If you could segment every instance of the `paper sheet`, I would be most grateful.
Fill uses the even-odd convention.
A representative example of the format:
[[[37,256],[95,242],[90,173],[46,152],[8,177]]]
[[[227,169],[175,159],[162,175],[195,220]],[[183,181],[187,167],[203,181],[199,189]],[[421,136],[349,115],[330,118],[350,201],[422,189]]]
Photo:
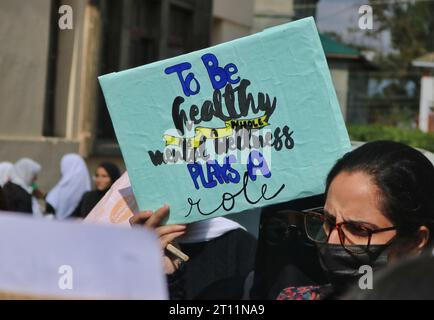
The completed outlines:
[[[40,297],[75,299],[167,299],[166,279],[163,273],[162,255],[159,242],[155,234],[145,229],[136,230],[114,227],[82,224],[78,222],[62,222],[37,219],[13,213],[0,212],[0,292]]]

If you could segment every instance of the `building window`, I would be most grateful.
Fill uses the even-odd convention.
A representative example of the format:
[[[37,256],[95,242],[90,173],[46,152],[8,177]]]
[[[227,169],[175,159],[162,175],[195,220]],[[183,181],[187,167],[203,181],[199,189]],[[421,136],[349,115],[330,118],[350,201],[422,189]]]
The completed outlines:
[[[133,3],[132,17],[128,31],[130,39],[129,50],[129,56],[128,63],[125,67],[130,68],[135,67],[158,60],[158,48],[160,31],[159,22],[162,8],[161,1],[150,0],[146,1],[140,0],[135,0]]]
[[[56,67],[57,63],[58,47],[58,34],[59,30],[57,24],[58,16],[59,0],[54,0],[51,2],[50,15],[50,24],[49,45],[47,67],[46,95],[45,98],[45,107],[43,125],[43,136],[54,136],[54,128],[55,97],[56,73],[57,69]]]
[[[171,5],[170,8],[169,31],[168,38],[168,46],[167,53],[168,57],[171,57],[183,54],[189,52],[193,46],[191,43],[192,38],[188,36],[191,31],[193,20],[193,10],[191,9],[180,7],[176,5]]]
[[[318,0],[294,0],[293,4],[294,6],[294,20],[296,20],[311,16],[316,17],[316,12]]]
[[[209,46],[212,0],[136,0],[114,1],[105,0],[100,2],[103,19],[103,32],[100,74],[105,74],[135,67],[162,59],[179,55]],[[96,137],[94,147],[94,153],[100,155],[107,155],[120,154],[113,128],[101,89],[99,87],[98,100],[98,110],[96,128]]]

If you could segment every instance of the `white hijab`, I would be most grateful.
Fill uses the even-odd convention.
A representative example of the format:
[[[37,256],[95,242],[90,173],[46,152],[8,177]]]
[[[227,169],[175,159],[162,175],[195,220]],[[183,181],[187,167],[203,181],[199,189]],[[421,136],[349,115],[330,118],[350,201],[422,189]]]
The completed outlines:
[[[46,200],[55,210],[56,219],[63,220],[71,215],[78,205],[84,193],[90,190],[91,185],[89,173],[86,165],[83,159],[77,154],[66,154],[61,161],[61,179],[51,191],[47,195]]]
[[[7,182],[11,180],[12,173],[13,169],[13,164],[9,162],[1,162],[0,165],[0,187],[3,187]]]
[[[41,166],[36,162],[28,158],[22,158],[15,163],[12,171],[11,178],[11,182],[23,188],[30,194],[32,193],[32,184],[34,177],[41,171]]]
[[[35,177],[41,170],[41,165],[33,160],[28,158],[23,158],[14,163],[10,178],[11,182],[19,186],[25,190],[31,195],[33,190],[32,183]],[[36,198],[32,196],[32,208],[33,216],[37,217],[41,217],[42,213],[39,205]]]

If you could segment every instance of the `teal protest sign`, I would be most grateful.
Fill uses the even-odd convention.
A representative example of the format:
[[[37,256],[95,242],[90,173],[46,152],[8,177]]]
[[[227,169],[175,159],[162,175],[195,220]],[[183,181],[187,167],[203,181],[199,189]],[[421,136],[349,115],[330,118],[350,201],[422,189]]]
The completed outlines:
[[[168,223],[187,223],[307,196],[323,193],[326,175],[337,159],[351,148],[319,37],[313,19],[309,18],[268,29],[260,33],[199,51],[117,73],[108,74],[99,78],[130,178],[135,196],[140,210],[154,210],[166,203],[171,206],[171,215]]]

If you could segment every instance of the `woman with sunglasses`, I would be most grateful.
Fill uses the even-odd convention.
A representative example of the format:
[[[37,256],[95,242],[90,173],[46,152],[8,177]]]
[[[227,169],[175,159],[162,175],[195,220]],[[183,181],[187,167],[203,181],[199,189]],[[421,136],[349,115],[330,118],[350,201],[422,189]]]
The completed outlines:
[[[345,155],[337,162],[328,175],[326,182],[326,200],[324,208],[304,213],[306,234],[318,247],[320,262],[331,284],[325,286],[291,287],[283,290],[278,296],[279,300],[292,299],[316,299],[337,298],[348,288],[357,284],[364,272],[359,272],[361,266],[369,266],[375,272],[396,260],[407,257],[420,255],[424,252],[432,253],[432,246],[434,227],[434,166],[421,152],[403,144],[389,141],[378,141],[368,143]]]

